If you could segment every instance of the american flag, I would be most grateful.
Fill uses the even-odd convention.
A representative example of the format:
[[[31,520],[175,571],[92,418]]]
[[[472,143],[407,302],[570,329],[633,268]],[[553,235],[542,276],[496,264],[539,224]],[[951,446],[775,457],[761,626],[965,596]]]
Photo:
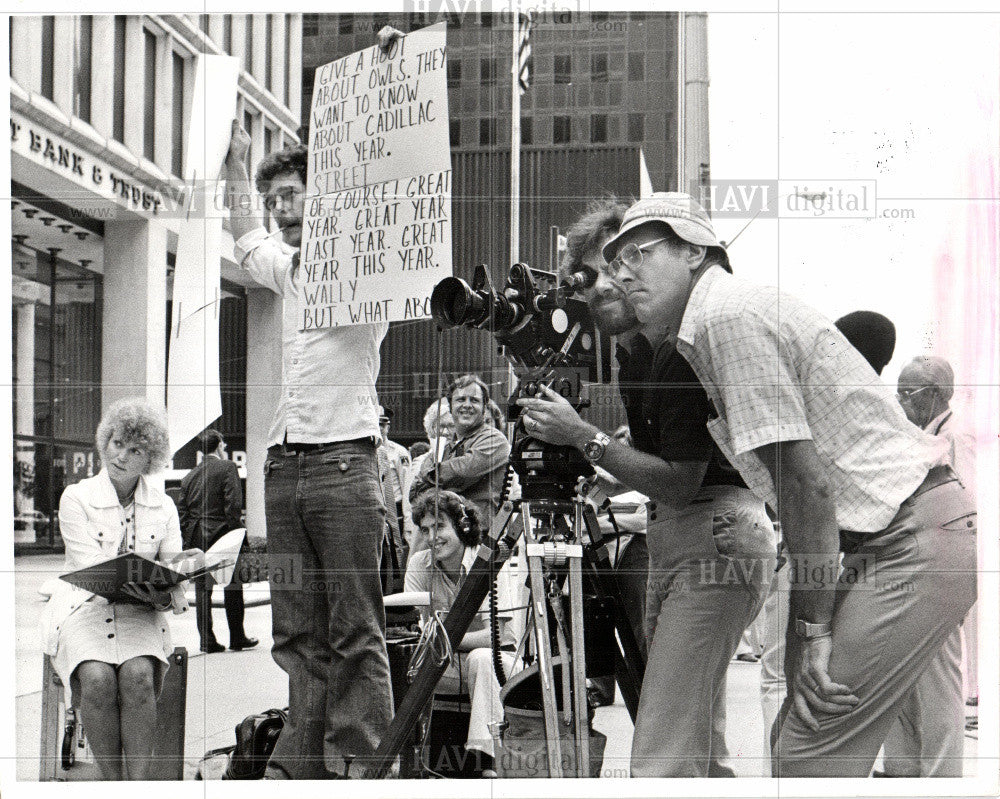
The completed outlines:
[[[530,86],[530,66],[531,49],[530,38],[531,18],[530,14],[518,14],[518,45],[517,60],[518,78],[520,89],[520,94],[524,94]]]

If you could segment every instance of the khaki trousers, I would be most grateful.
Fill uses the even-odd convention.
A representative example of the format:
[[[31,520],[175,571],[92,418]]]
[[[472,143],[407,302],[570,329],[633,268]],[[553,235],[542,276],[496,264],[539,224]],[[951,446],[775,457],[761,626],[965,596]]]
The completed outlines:
[[[832,681],[849,686],[861,702],[847,714],[815,714],[821,730],[810,731],[787,697],[782,712],[782,723],[773,755],[774,776],[839,777],[866,777],[905,700],[969,610],[976,596],[976,513],[966,491],[956,478],[916,492],[905,501],[888,528],[864,540],[853,553],[845,554],[832,624],[833,640],[829,672]],[[798,662],[799,637],[790,632],[787,641],[786,673],[791,687]]]

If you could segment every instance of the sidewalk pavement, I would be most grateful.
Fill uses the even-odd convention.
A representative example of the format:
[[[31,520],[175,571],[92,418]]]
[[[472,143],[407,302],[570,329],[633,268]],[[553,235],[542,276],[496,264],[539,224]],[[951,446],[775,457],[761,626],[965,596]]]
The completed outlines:
[[[206,655],[200,652],[193,610],[170,618],[173,645],[187,648],[189,656],[185,736],[185,779],[193,779],[200,759],[207,750],[235,743],[234,726],[248,714],[287,705],[287,678],[270,657],[271,623],[266,584],[245,585],[247,605],[245,624],[247,635],[261,640],[254,650]],[[38,780],[42,659],[38,622],[45,601],[37,592],[42,583],[63,571],[62,555],[40,555],[15,558],[16,624],[16,704],[18,779]],[[737,777],[757,777],[769,774],[769,759],[765,757],[759,693],[760,664],[732,661],[727,676],[727,742]],[[597,708],[593,726],[608,737],[601,777],[627,777],[633,727],[619,694],[613,706]],[[965,776],[975,775],[978,732],[966,734]],[[215,626],[220,643],[226,643],[227,630],[222,609],[215,615]]]

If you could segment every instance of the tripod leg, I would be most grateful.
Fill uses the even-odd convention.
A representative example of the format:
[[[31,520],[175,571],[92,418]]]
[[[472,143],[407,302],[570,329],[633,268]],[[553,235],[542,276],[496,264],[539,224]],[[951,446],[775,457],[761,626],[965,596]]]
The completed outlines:
[[[532,607],[534,612],[534,631],[543,701],[543,712],[550,777],[562,777],[561,743],[555,703],[554,680],[545,589],[543,579],[543,546],[534,540],[528,503],[522,503],[522,512],[526,541],[526,551],[528,560]],[[563,679],[567,679],[565,665],[562,673]]]
[[[569,561],[572,649],[572,666],[575,736],[577,776],[583,778],[590,777],[590,747],[587,705],[586,672],[583,622],[583,594],[581,564],[582,548],[578,543],[570,547]],[[565,680],[565,661],[563,672]]]

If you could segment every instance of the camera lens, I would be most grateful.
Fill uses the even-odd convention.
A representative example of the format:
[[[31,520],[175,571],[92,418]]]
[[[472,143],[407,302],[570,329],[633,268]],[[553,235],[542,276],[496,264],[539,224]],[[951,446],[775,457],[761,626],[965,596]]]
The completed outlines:
[[[436,322],[443,328],[448,328],[463,325],[476,326],[488,317],[488,296],[483,292],[474,291],[469,285],[459,278],[449,277],[436,284],[431,296],[431,313]]]

